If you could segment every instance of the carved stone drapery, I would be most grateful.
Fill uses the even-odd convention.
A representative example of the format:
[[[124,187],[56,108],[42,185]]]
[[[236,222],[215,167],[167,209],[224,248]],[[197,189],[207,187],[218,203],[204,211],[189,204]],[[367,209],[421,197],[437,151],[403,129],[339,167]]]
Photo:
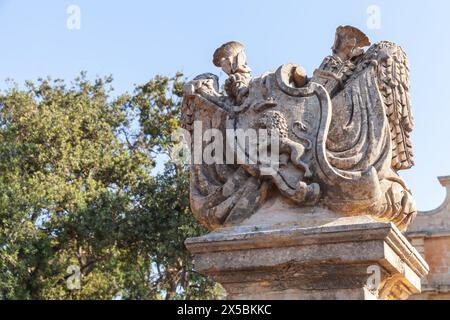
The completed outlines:
[[[219,163],[194,163],[191,168],[191,204],[196,217],[211,230],[241,224],[264,207],[269,199],[277,198],[279,205],[295,203],[297,208],[314,206],[329,209],[343,216],[370,215],[378,221],[393,221],[401,230],[405,230],[416,214],[415,204],[410,191],[397,172],[413,165],[410,136],[413,125],[409,93],[409,68],[406,55],[400,47],[390,42],[382,42],[374,45],[365,52],[363,48],[370,43],[362,32],[352,27],[340,27],[337,31],[333,54],[328,56],[310,79],[303,68],[295,64],[285,64],[276,71],[252,79],[247,63],[243,45],[234,41],[225,44],[214,53],[214,63],[222,68],[229,76],[225,86],[227,95],[219,92],[218,78],[211,74],[201,75],[186,85],[183,103],[183,125],[194,137],[211,129],[220,130],[224,145],[237,142],[237,152],[229,157],[224,150]],[[268,177],[262,173],[263,164],[258,158],[254,164],[248,164],[243,161],[228,163],[225,159],[236,159],[238,154],[246,154],[246,146],[239,143],[239,131],[231,136],[228,129],[235,130],[262,129],[275,130],[280,136],[279,145],[280,167]],[[206,143],[200,137],[200,143],[192,143],[192,152],[197,155],[205,151]],[[200,132],[193,130],[197,121]]]
[[[191,208],[198,220],[213,232],[203,237],[187,240],[186,245],[194,256],[196,269],[222,284],[232,299],[406,299],[410,294],[420,292],[420,278],[427,274],[428,266],[399,230],[404,231],[416,215],[415,203],[410,191],[397,172],[414,166],[410,137],[413,126],[409,90],[409,68],[406,55],[400,47],[390,42],[381,42],[363,50],[371,44],[366,35],[354,27],[344,26],[337,29],[332,55],[328,56],[309,79],[301,66],[290,63],[255,78],[251,77],[243,45],[235,41],[226,43],[215,52],[213,62],[229,76],[225,84],[225,93],[219,92],[218,76],[210,74],[200,75],[186,85],[182,109],[183,113],[182,123],[191,139]],[[378,270],[377,280],[371,284],[370,270]]]

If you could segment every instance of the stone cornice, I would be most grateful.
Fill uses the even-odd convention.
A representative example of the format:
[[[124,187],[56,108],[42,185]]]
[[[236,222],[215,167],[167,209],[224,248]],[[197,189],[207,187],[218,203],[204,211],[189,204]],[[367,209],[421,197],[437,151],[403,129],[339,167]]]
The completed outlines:
[[[297,246],[305,246],[333,244],[358,241],[362,242],[366,241],[383,240],[420,278],[428,273],[429,267],[422,257],[392,223],[370,222],[364,221],[368,217],[355,217],[351,218],[341,218],[337,223],[316,227],[305,228],[292,226],[282,226],[278,228],[268,228],[244,227],[228,229],[223,229],[218,232],[214,232],[205,237],[186,240],[186,245],[193,254],[201,254],[207,252],[225,252],[255,249],[277,248]],[[346,224],[352,220],[352,224]]]
[[[438,177],[438,179],[441,184],[445,189],[446,187],[446,197],[443,203],[437,208],[432,210],[419,212],[419,215],[425,215],[427,216],[434,215],[442,213],[445,209],[449,207],[450,201],[450,176],[441,176],[443,177]]]
[[[442,186],[446,188],[446,197],[443,203],[437,208],[433,210],[419,212],[414,222],[409,227],[407,233],[408,237],[424,237],[428,238],[433,237],[441,237],[450,236],[450,176],[438,177]]]

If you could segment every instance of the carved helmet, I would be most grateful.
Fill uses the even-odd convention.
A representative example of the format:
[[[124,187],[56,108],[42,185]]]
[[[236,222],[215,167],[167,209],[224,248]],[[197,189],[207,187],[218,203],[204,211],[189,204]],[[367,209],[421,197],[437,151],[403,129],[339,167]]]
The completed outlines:
[[[233,55],[235,55],[244,50],[244,45],[239,42],[235,41],[231,41],[224,44],[214,52],[213,58],[213,62],[216,67],[220,67],[221,65],[221,61],[223,58],[227,58]]]
[[[332,48],[334,54],[341,44],[343,40],[354,38],[356,41],[355,47],[358,48],[363,48],[371,45],[371,43],[367,35],[357,28],[352,26],[339,26],[336,31],[336,35],[334,44]]]

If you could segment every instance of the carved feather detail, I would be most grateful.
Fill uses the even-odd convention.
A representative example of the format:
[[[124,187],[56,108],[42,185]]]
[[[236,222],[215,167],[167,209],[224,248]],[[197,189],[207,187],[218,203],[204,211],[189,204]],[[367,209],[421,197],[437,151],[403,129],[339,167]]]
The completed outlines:
[[[412,145],[410,136],[414,126],[409,89],[410,85],[409,80],[409,65],[407,56],[401,47],[390,42],[385,41],[371,47],[367,54],[378,62],[378,83],[385,108],[386,115],[389,121],[392,144],[392,168],[397,171],[411,168],[414,164]]]

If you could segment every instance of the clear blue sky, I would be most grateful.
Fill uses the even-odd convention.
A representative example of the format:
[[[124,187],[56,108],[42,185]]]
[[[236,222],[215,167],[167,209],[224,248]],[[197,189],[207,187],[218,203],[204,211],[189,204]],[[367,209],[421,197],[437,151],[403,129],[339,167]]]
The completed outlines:
[[[424,210],[438,206],[444,198],[444,191],[435,178],[440,175],[450,175],[450,7],[449,0],[409,1],[405,0],[289,1],[253,1],[233,0],[212,2],[204,0],[179,1],[171,0],[159,1],[129,0],[125,1],[89,0],[0,0],[0,87],[4,88],[4,79],[12,78],[20,82],[48,75],[71,80],[82,70],[87,70],[91,76],[113,74],[117,91],[132,91],[134,84],[144,83],[156,74],[171,75],[181,70],[188,78],[204,72],[218,72],[211,63],[211,55],[216,47],[228,40],[238,40],[246,44],[250,64],[255,75],[274,69],[283,63],[294,62],[301,64],[311,73],[330,51],[335,28],[341,24],[352,24],[364,30],[373,41],[392,40],[403,46],[409,55],[412,72],[412,94],[416,123],[413,139],[417,166],[408,172],[402,173],[415,193],[419,209]],[[66,27],[67,7],[73,3],[81,8],[81,30],[70,30]],[[381,10],[380,30],[367,27],[367,7],[377,4]]]

